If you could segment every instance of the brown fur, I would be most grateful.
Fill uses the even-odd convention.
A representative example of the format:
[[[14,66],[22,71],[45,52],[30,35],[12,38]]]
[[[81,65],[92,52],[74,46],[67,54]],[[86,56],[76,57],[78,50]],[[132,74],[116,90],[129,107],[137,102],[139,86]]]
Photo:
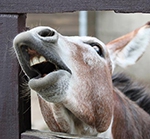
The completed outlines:
[[[114,121],[112,131],[114,139],[149,139],[150,137],[150,130],[148,130],[150,126],[150,119],[149,115],[140,108],[133,102],[127,98],[117,89],[115,89],[114,92],[115,107],[114,116]]]

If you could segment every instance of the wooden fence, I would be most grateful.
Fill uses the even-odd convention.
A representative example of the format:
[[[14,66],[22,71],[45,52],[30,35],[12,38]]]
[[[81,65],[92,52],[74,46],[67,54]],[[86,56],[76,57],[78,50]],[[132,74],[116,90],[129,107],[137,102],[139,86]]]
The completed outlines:
[[[69,12],[85,10],[114,10],[115,12],[130,13],[139,12],[146,13],[150,12],[150,0],[43,0],[1,0],[0,3],[0,74],[1,72],[0,81],[0,139],[40,139],[57,138],[53,133],[49,134],[50,133],[38,132],[31,132],[30,104],[30,100],[26,101],[26,98],[22,97],[21,96],[22,89],[19,85],[22,79],[20,77],[20,69],[17,61],[15,57],[11,52],[13,38],[20,32],[25,30],[26,14],[29,13],[48,13]],[[67,139],[67,135],[60,135]],[[30,132],[24,132],[28,130]]]

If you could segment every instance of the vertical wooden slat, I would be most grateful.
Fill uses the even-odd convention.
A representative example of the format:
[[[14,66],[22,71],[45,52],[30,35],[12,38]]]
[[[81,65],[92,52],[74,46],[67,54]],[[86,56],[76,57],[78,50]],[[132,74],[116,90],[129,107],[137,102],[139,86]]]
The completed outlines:
[[[24,83],[25,84],[27,83],[26,78],[23,72],[21,71],[19,75],[19,122],[20,128],[19,126],[20,132],[20,133],[25,132],[23,131],[30,130],[31,128],[31,107],[30,94],[29,90],[30,91],[27,87],[26,84],[24,87]]]
[[[20,125],[19,118],[19,108],[20,110],[19,103],[19,76],[18,78],[19,72],[19,68],[18,63],[15,56],[12,52],[12,41],[16,34],[20,31],[24,29],[25,25],[25,16],[23,15],[18,15],[0,14],[0,74],[1,72],[0,81],[0,138],[3,139],[19,139],[20,137],[20,133],[21,129],[19,129]]]
[[[30,91],[27,85],[27,78],[21,70],[20,68],[19,77],[19,117],[20,133],[21,133],[27,130],[30,130],[31,128],[31,105],[30,98],[30,94],[29,90]],[[26,30],[25,23],[26,15],[20,15],[18,19],[18,32],[22,32],[22,31]]]

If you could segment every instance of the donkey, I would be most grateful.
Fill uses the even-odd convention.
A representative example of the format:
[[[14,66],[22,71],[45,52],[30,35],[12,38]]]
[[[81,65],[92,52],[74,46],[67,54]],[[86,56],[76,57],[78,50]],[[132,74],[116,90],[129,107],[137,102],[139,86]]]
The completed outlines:
[[[99,40],[93,37],[84,37],[74,36],[70,37],[61,35],[55,30],[49,27],[43,26],[37,27],[25,32],[21,33],[14,38],[13,45],[18,60],[23,70],[29,79],[28,86],[37,92],[41,109],[41,111],[46,122],[51,131],[57,132],[61,132],[79,135],[87,135],[113,139],[150,139],[150,117],[148,113],[141,108],[134,102],[127,97],[118,89],[113,85],[112,78],[112,74],[116,65],[119,65],[123,67],[134,64],[142,55],[149,43],[150,27],[150,22],[140,28],[124,36],[105,45]]]

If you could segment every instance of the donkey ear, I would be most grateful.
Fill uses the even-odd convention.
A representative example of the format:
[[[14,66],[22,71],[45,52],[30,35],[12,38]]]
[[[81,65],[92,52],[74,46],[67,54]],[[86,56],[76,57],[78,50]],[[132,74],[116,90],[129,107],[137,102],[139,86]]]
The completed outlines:
[[[122,67],[126,67],[130,65],[135,64],[141,56],[142,56],[150,42],[150,21],[143,26],[125,35],[114,40],[110,42],[106,45],[110,52],[110,54],[112,58],[114,64],[116,65],[116,64]]]

